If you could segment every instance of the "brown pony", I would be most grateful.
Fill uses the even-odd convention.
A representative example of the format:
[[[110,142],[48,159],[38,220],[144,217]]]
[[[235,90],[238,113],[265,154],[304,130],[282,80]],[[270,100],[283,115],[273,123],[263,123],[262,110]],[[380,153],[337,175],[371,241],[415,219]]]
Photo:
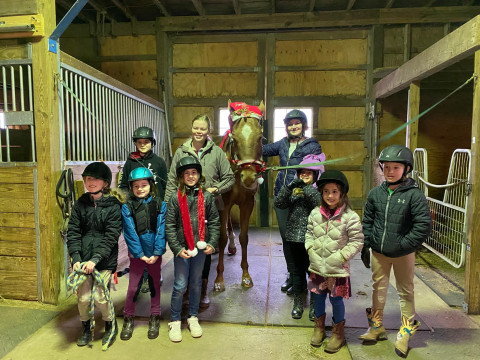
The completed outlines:
[[[249,220],[255,203],[255,194],[258,188],[259,178],[266,164],[261,160],[262,152],[262,146],[261,142],[263,134],[260,122],[263,116],[264,107],[263,102],[257,107],[248,105],[244,103],[233,103],[229,101],[231,134],[225,137],[221,146],[230,162],[235,176],[235,183],[232,189],[226,193],[222,194],[224,209],[221,213],[221,223],[217,275],[214,285],[214,291],[225,291],[223,274],[224,270],[224,253],[228,238],[232,239],[231,217],[230,212],[233,205],[238,205],[240,209],[240,230],[239,239],[242,251],[241,267],[242,271],[242,286],[249,288],[254,286],[248,270],[247,253]],[[234,253],[234,245],[229,247],[229,253]]]

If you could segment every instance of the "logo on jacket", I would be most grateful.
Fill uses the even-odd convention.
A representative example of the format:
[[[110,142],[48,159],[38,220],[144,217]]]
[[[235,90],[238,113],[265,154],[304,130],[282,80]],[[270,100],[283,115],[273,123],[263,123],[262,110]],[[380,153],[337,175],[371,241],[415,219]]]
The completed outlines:
[[[398,199],[397,202],[400,203],[405,204],[405,199]]]

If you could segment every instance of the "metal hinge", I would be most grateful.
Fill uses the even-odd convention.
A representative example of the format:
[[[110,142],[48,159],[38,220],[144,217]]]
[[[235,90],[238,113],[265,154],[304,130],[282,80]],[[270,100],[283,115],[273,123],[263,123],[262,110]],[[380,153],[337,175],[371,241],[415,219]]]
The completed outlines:
[[[472,192],[472,183],[467,182],[466,187],[466,196],[469,196]]]
[[[468,303],[465,302],[465,300],[462,304],[463,311],[468,314]]]

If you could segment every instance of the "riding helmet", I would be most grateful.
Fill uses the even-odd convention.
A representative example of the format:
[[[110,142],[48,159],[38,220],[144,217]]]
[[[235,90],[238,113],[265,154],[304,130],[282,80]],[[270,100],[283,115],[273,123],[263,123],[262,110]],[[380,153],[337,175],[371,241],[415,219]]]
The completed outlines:
[[[128,181],[130,184],[135,181],[140,180],[149,180],[149,182],[153,182],[154,181],[154,177],[152,173],[149,168],[143,167],[138,167],[131,171],[128,178]]]
[[[396,162],[405,164],[405,174],[407,174],[413,170],[413,166],[414,160],[413,155],[410,149],[402,145],[394,144],[396,145],[391,145],[385,148],[380,154],[378,159],[381,165],[385,162]]]
[[[338,184],[341,186],[343,194],[347,194],[349,190],[349,186],[348,181],[346,177],[341,171],[335,170],[327,170],[323,173],[322,173],[319,179],[316,183],[317,187],[319,188],[324,184],[333,182]]]
[[[105,163],[101,162],[94,162],[87,165],[82,174],[82,177],[90,176],[95,178],[97,179],[101,179],[107,182],[109,186],[110,186],[112,179],[112,173],[110,169]]]
[[[140,127],[135,130],[133,135],[132,138],[133,142],[136,142],[136,140],[141,139],[149,139],[151,142],[153,147],[156,143],[155,135],[154,130],[148,127]]]
[[[306,114],[303,111],[295,109],[287,113],[284,119],[284,124],[287,125],[288,125],[289,121],[293,119],[299,119],[302,123],[305,126],[307,123],[307,118]]]
[[[185,170],[190,169],[196,169],[199,173],[201,176],[202,172],[202,167],[200,163],[197,158],[191,156],[187,156],[180,159],[177,163],[176,167],[176,171],[177,177],[180,177]]]

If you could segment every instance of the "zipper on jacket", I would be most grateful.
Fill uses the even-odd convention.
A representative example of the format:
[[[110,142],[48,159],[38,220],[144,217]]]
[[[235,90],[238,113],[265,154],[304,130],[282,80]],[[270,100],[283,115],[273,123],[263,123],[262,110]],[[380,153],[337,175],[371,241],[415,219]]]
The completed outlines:
[[[393,193],[391,195],[388,191],[388,188],[387,190],[388,194],[387,203],[385,210],[385,217],[383,234],[382,235],[381,246],[380,251],[381,249],[381,253],[383,253],[383,249],[384,241],[386,236],[387,222],[389,205],[391,197]]]

